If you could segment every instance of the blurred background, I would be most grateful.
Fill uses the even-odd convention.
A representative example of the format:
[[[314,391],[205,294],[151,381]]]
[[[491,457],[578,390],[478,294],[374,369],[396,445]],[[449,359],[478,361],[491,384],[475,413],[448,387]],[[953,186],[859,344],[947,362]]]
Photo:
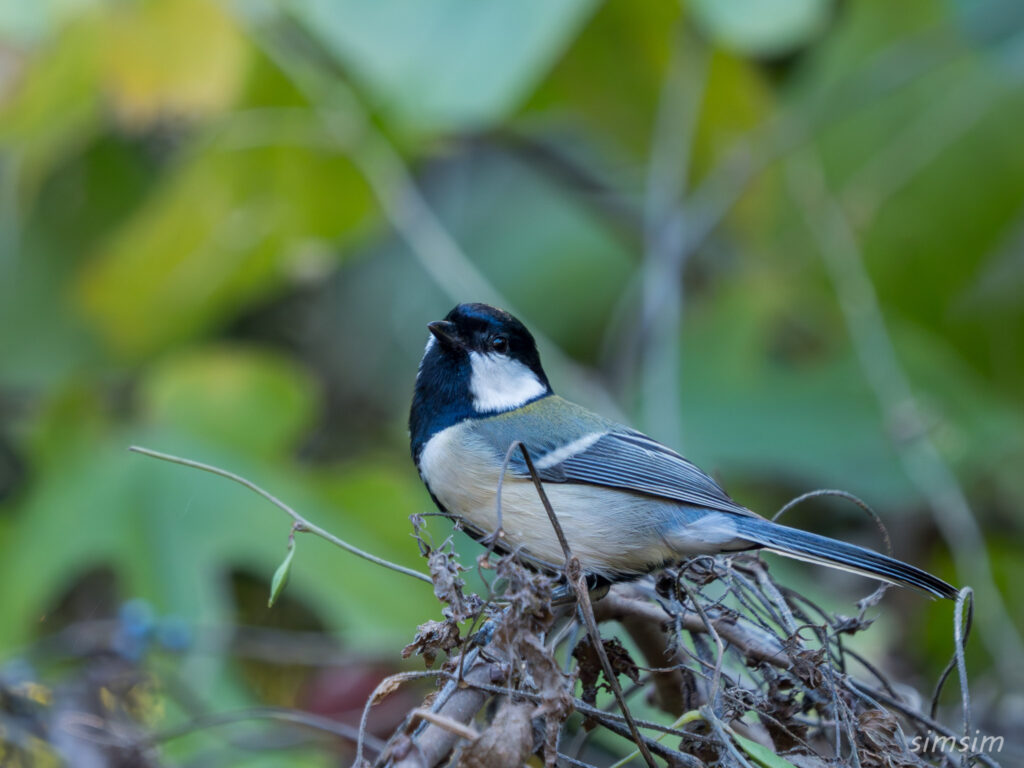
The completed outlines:
[[[250,478],[353,545],[424,571],[407,516],[433,509],[409,459],[405,418],[427,324],[461,301],[489,301],[517,313],[536,334],[556,392],[627,421],[685,452],[746,505],[770,515],[793,496],[820,487],[852,491],[878,510],[898,556],[976,591],[977,615],[967,654],[978,726],[1008,738],[1023,731],[1024,534],[1024,6],[1012,0],[875,3],[829,0],[692,0],[682,4],[584,0],[377,0],[45,0],[0,3],[0,727],[6,764],[109,764],[99,726],[115,722],[126,743],[147,733],[172,765],[258,765],[333,765],[352,756],[346,740],[244,722],[175,732],[192,719],[284,706],[352,725],[381,677],[404,667],[397,652],[439,608],[428,587],[300,535],[288,589],[268,610],[269,581],[285,553],[290,520],[266,502],[229,481],[127,452],[132,443],[222,466]],[[953,605],[893,589],[860,644],[876,663],[928,695],[953,648]],[[884,546],[874,523],[851,504],[817,498],[787,513],[786,522],[874,547]],[[772,561],[777,578],[849,614],[873,585],[838,572]],[[371,730],[383,736],[422,693],[412,688],[374,709]],[[942,696],[944,720],[959,723],[955,684]],[[459,534],[456,545],[471,559],[477,547]],[[431,518],[439,542],[448,529]]]

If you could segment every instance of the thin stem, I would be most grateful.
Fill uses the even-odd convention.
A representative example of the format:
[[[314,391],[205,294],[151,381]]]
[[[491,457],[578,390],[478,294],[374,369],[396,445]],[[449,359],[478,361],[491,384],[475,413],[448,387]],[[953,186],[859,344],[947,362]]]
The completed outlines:
[[[354,743],[358,737],[358,730],[354,727],[329,718],[285,708],[263,707],[246,709],[203,715],[176,726],[148,735],[141,739],[141,745],[151,746],[186,736],[199,731],[254,720],[271,720],[298,725],[310,729],[330,734]],[[365,738],[366,744],[377,751],[383,750],[384,743],[372,735]]]
[[[585,577],[582,572],[579,560],[573,555],[561,525],[547,496],[531,457],[525,445],[520,444],[520,449],[536,490],[562,548],[565,558],[565,570],[567,581],[576,594],[578,604],[594,648],[600,660],[605,677],[622,712],[634,742],[650,768],[656,768],[656,763],[634,720],[625,700],[620,684],[605,651],[589,596]]]
[[[226,478],[246,487],[266,499],[289,515],[293,520],[295,525],[294,530],[311,533],[361,558],[373,563],[433,585],[430,577],[422,573],[378,557],[354,546],[312,523],[278,498],[246,478],[215,466],[138,446],[129,446],[130,451],[168,462],[203,471]]]

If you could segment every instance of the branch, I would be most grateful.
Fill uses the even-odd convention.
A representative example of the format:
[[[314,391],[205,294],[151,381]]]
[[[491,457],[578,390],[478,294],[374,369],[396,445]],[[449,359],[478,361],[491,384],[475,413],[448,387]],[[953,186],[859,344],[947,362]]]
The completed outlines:
[[[427,575],[376,556],[354,546],[337,537],[309,521],[289,506],[256,484],[232,472],[210,465],[138,446],[129,446],[130,451],[161,460],[200,470],[229,479],[246,487],[264,498],[288,514],[294,522],[293,530],[312,533],[321,538],[348,552],[373,563],[417,579],[432,585],[432,581]]]
[[[484,686],[490,684],[500,672],[499,666],[478,656],[465,672],[462,679],[462,687],[457,688],[443,704],[426,719],[430,724],[413,738],[409,736],[400,737],[391,748],[388,765],[392,768],[433,768],[449,753],[459,738],[468,738],[465,734],[453,732],[449,726],[453,723],[464,725],[471,722],[490,697]]]
[[[254,720],[270,720],[297,725],[305,728],[332,735],[353,743],[358,740],[358,730],[354,727],[329,718],[290,709],[271,707],[258,707],[233,711],[202,715],[179,725],[145,736],[138,741],[141,746],[152,746],[189,735],[197,731]],[[384,745],[382,741],[372,736],[365,736],[364,741],[376,751],[382,750]]]
[[[781,669],[790,669],[793,661],[776,637],[744,620],[730,617],[711,618],[712,624],[720,637],[752,661],[766,662]],[[673,618],[659,605],[628,595],[628,586],[613,588],[595,607],[595,614],[602,621],[613,620],[625,624],[632,621],[660,627]],[[676,618],[681,628],[689,632],[706,633],[708,629],[698,614],[689,612]]]
[[[687,260],[697,249],[686,247],[689,209],[683,204],[690,173],[691,157],[710,67],[708,48],[687,31],[687,24],[682,20],[671,30],[671,53],[661,87],[648,162],[644,208],[644,231],[645,251],[641,273],[642,285],[638,346],[641,357],[643,420],[648,428],[658,424],[668,445],[681,445],[680,385],[681,355],[678,340],[684,309],[684,272]]]
[[[653,756],[643,739],[629,710],[616,674],[606,654],[590,600],[588,587],[578,559],[573,555],[562,528],[547,496],[533,462],[525,445],[520,444],[520,449],[536,490],[562,548],[565,558],[565,574],[571,588],[575,591],[579,608],[595,651],[599,657],[606,680],[629,727],[629,731],[634,742],[650,768],[657,768]]]
[[[477,739],[480,735],[476,730],[464,723],[447,716],[422,708],[413,711],[410,716],[410,723],[419,720],[424,720],[445,730],[460,738],[470,741]]]

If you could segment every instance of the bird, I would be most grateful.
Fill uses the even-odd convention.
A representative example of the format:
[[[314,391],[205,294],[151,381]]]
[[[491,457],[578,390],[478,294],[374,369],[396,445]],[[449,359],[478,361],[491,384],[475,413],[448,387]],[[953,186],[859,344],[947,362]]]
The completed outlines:
[[[457,520],[469,535],[515,553],[534,568],[558,573],[565,564],[564,552],[534,485],[526,460],[513,446],[525,446],[571,550],[593,585],[632,580],[697,555],[713,555],[759,549],[913,588],[937,597],[956,599],[956,588],[919,568],[856,545],[770,521],[733,500],[712,478],[677,452],[642,433],[556,395],[543,368],[534,338],[522,322],[506,311],[481,303],[462,303],[452,309],[443,320],[430,322],[427,342],[416,376],[409,420],[410,445],[414,464],[440,512]],[[498,504],[499,480],[501,484],[500,526]]]

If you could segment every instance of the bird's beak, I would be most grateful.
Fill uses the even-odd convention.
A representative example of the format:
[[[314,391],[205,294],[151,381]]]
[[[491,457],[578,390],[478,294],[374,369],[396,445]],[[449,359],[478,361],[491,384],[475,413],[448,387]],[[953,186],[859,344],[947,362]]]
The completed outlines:
[[[428,328],[433,335],[445,348],[452,349],[457,349],[463,347],[463,343],[458,334],[455,324],[449,321],[435,321],[428,324]]]

